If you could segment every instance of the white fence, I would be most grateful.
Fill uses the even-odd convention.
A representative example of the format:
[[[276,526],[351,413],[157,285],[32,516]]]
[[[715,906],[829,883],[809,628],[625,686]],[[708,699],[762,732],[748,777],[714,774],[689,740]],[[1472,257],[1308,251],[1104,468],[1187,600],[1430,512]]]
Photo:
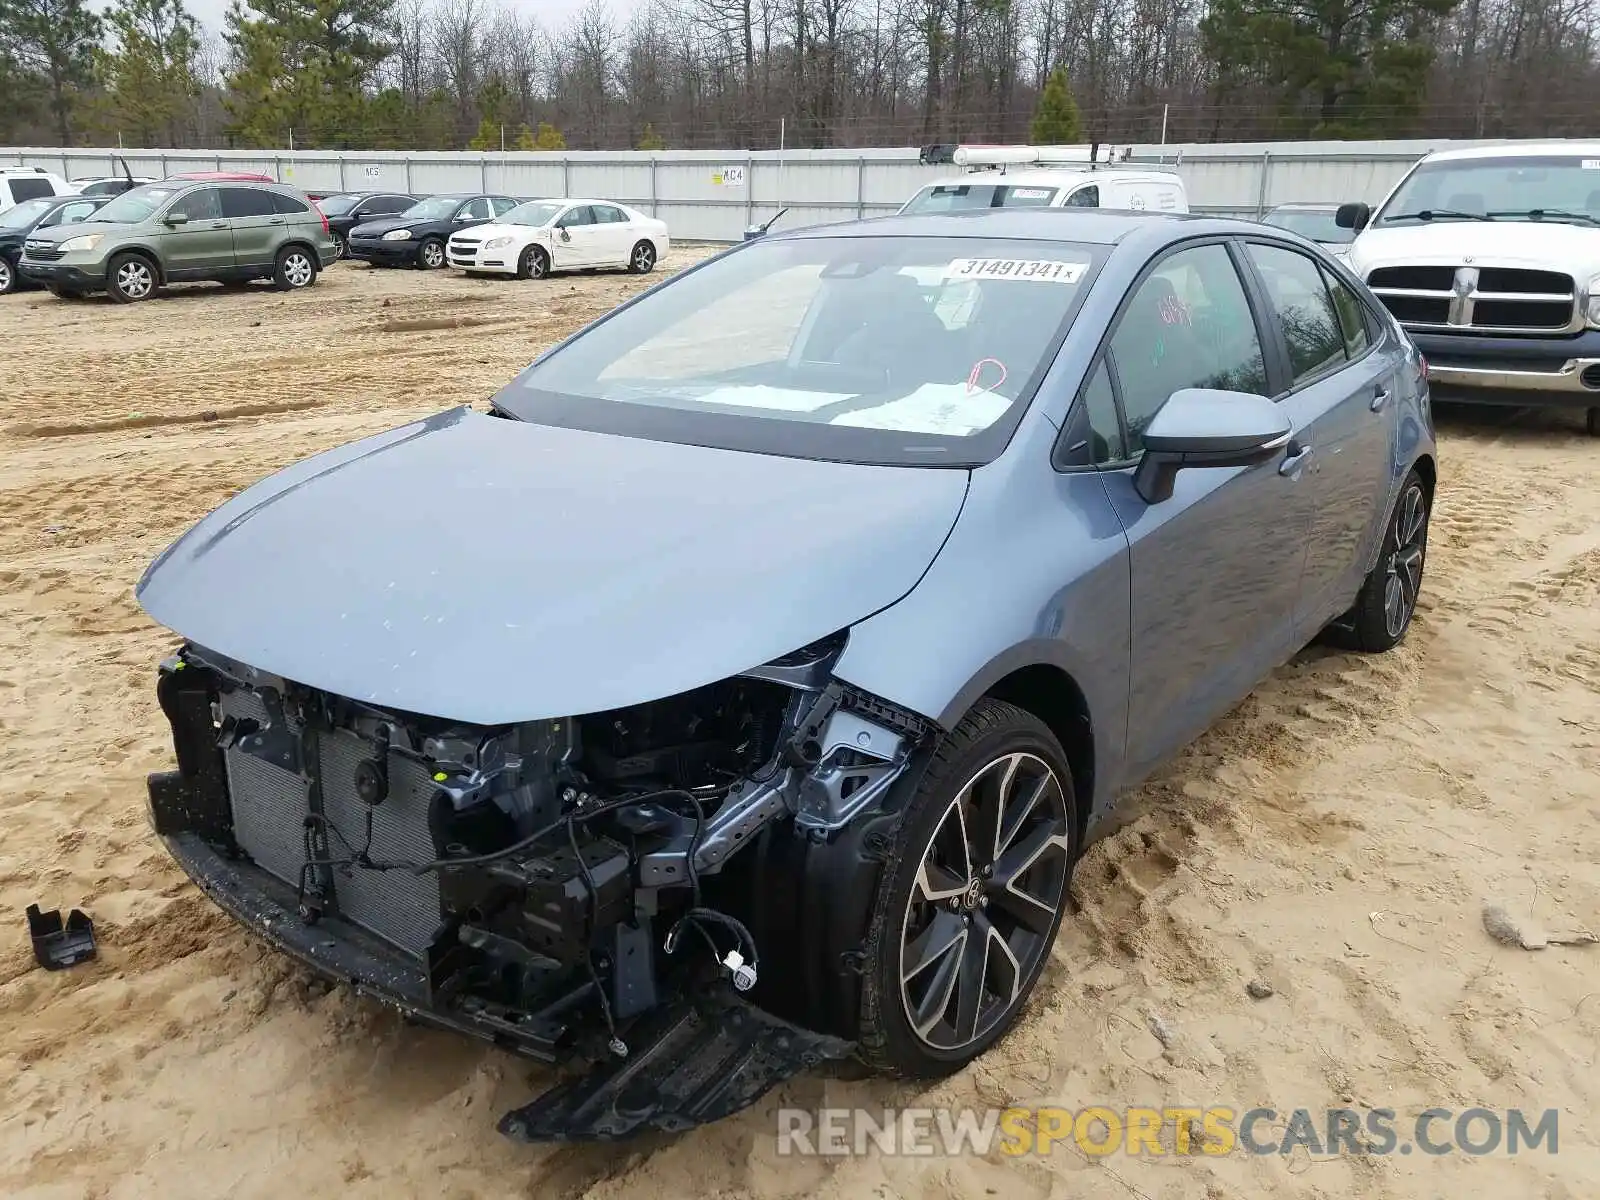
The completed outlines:
[[[590,196],[628,203],[667,221],[676,239],[735,242],[748,224],[765,220],[787,205],[784,228],[893,213],[922,184],[954,169],[921,165],[915,149],[761,151],[563,152],[548,153],[108,150],[19,148],[0,150],[0,165],[40,166],[74,179],[119,174],[118,155],[135,175],[158,176],[193,170],[260,171],[308,190],[392,189],[417,194],[484,190],[525,197]],[[1378,201],[1410,165],[1431,149],[1480,143],[1415,141],[1135,146],[1132,162],[1173,164],[1186,181],[1192,208],[1198,211],[1257,217],[1276,204],[1294,201]]]

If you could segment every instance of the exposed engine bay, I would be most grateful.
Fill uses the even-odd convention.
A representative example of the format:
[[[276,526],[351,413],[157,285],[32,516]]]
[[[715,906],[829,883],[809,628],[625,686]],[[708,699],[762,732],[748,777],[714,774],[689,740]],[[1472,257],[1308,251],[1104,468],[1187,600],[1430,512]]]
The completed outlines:
[[[590,1074],[505,1117],[501,1129],[523,1139],[625,1136],[639,1127],[681,1128],[742,1108],[788,1074],[850,1050],[836,1035],[791,1025],[763,1000],[767,968],[793,949],[781,918],[752,913],[730,867],[772,853],[775,840],[824,847],[887,795],[933,727],[832,678],[845,636],[836,635],[776,661],[685,694],[608,712],[485,728],[377,708],[296,684],[192,645],[162,664],[159,695],[174,732],[179,770],[150,777],[151,821],[181,864],[222,907],[309,965],[426,1021],[473,1034],[538,1060],[590,1062]]]

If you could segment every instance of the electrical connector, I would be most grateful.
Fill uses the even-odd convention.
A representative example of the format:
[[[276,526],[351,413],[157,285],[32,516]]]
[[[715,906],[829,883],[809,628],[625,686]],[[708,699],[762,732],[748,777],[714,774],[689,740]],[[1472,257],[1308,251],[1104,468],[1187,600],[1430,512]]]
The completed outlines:
[[[735,989],[742,992],[750,991],[758,981],[755,969],[746,962],[738,950],[731,950],[721,961],[722,966],[729,971]]]

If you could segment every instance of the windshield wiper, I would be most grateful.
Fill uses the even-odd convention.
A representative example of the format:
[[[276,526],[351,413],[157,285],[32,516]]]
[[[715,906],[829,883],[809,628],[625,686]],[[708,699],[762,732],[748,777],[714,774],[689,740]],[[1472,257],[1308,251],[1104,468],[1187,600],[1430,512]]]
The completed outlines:
[[[1600,218],[1587,214],[1555,209],[1531,209],[1527,210],[1518,210],[1498,211],[1491,215],[1497,217],[1525,217],[1535,220],[1578,221],[1600,225]]]
[[[1406,220],[1416,220],[1429,221],[1439,218],[1450,218],[1483,221],[1494,221],[1494,217],[1486,213],[1475,213],[1449,209],[1429,209],[1411,213],[1398,214],[1384,218],[1384,223]]]

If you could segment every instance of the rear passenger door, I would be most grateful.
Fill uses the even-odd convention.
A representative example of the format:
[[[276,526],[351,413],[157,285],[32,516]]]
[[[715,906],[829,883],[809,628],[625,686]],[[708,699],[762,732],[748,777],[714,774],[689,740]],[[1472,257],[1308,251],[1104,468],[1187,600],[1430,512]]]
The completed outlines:
[[[590,207],[595,219],[595,256],[592,265],[616,266],[627,265],[636,237],[636,233],[626,214],[620,209],[612,205],[595,205]]]
[[[1080,402],[1094,426],[1089,442],[1111,500],[1130,541],[1132,621],[1127,762],[1133,777],[1142,777],[1204,729],[1298,648],[1294,623],[1310,500],[1288,452],[1249,468],[1195,468],[1178,471],[1172,496],[1152,505],[1133,486],[1145,427],[1174,392],[1191,386],[1272,395],[1269,368],[1257,312],[1240,271],[1235,248],[1217,240],[1178,247],[1156,261],[1130,293]]]
[[[242,269],[265,269],[271,267],[287,219],[276,211],[271,193],[266,190],[235,186],[221,188],[223,212],[232,227],[235,264]]]
[[[208,277],[232,269],[235,261],[231,222],[225,218],[219,187],[201,187],[181,196],[167,208],[164,219],[180,214],[186,218],[183,223],[169,226],[159,236],[159,250],[168,278],[179,280]]]
[[[1251,240],[1245,248],[1270,316],[1269,342],[1281,361],[1288,390],[1281,398],[1307,454],[1306,484],[1315,501],[1305,542],[1298,622],[1307,640],[1352,603],[1364,573],[1368,531],[1387,502],[1393,383],[1387,357],[1374,351],[1360,300],[1310,255],[1286,245]]]

